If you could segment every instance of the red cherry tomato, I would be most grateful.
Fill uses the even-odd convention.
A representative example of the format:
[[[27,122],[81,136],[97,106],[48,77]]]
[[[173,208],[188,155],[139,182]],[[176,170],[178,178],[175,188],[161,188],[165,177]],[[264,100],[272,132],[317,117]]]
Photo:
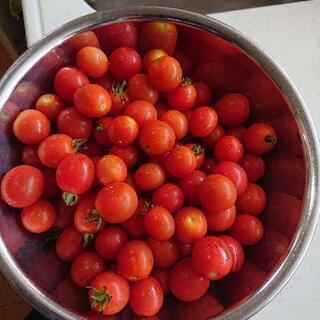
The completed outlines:
[[[240,213],[243,213],[255,215],[259,215],[264,209],[266,205],[266,195],[263,189],[259,186],[255,184],[251,183],[249,183],[247,189],[240,195],[238,197],[236,204],[237,208]]]
[[[37,110],[33,110],[25,110],[20,113],[15,120],[13,124],[13,130],[16,138],[26,144],[38,144],[48,136],[50,132],[50,124],[48,118],[44,114]]]
[[[203,163],[200,169],[208,175],[212,174],[214,170],[214,168],[218,165],[218,161],[214,158],[205,158]]]
[[[95,241],[95,249],[100,256],[105,259],[111,260],[115,260],[122,246],[128,241],[128,237],[125,231],[119,227],[113,226],[108,226],[101,229],[97,235]]]
[[[185,111],[192,108],[194,106],[196,99],[196,90],[192,84],[191,80],[189,79],[183,79],[181,84],[173,89],[173,90],[169,92],[167,97],[169,105],[173,108],[180,111]]]
[[[129,302],[132,309],[136,314],[143,316],[152,316],[158,313],[162,305],[163,301],[163,292],[162,288],[160,284],[156,279],[152,277],[148,277],[148,278],[140,280],[133,284],[130,289],[130,297]]]
[[[25,145],[22,151],[22,156],[21,156],[23,164],[32,166],[37,167],[42,167],[42,164],[39,158],[38,153],[38,146],[36,145]]]
[[[176,26],[172,23],[161,21],[150,21],[143,25],[140,31],[139,38],[139,46],[141,50],[145,52],[154,49],[160,49],[164,50],[168,54],[172,54],[175,48],[177,40],[178,35]]]
[[[59,115],[57,121],[57,125],[59,132],[67,135],[74,139],[81,139],[90,137],[92,133],[92,120],[82,114],[74,107],[70,107],[62,111]]]
[[[150,191],[158,188],[164,183],[166,176],[164,169],[158,164],[154,163],[145,163],[137,169],[134,176],[135,182],[139,188],[143,190]]]
[[[109,93],[111,100],[111,108],[109,112],[109,115],[115,116],[120,115],[123,111],[126,105],[128,105],[130,101],[128,96],[127,94],[127,90],[126,81],[118,82],[120,81],[116,81],[112,83],[111,89],[109,89]]]
[[[42,164],[47,165],[45,166],[50,167],[54,168],[57,167],[60,162],[67,156],[75,153],[77,141],[74,140],[70,137],[64,134],[53,134],[44,139],[39,146],[38,151],[38,155],[40,160]]]
[[[214,174],[220,174],[225,176],[231,180],[234,184],[237,190],[237,192],[238,196],[244,192],[247,189],[248,185],[248,180],[247,176],[245,172],[241,166],[234,162],[221,162],[214,168],[213,173]]]
[[[88,117],[102,117],[106,115],[110,111],[111,105],[111,99],[109,93],[102,87],[96,84],[88,84],[76,90],[74,97],[74,102],[77,109],[83,114]]]
[[[120,157],[113,155],[106,155],[103,157],[97,162],[96,167],[96,175],[98,179],[102,184],[107,185],[112,182],[121,182],[125,181],[127,174],[127,168],[124,162]]]
[[[146,243],[142,241],[138,240],[132,240],[123,245],[121,248],[117,258],[117,265],[119,269],[121,275],[126,279],[130,281],[136,281],[147,278],[151,272],[153,267],[153,257],[152,252]]]
[[[56,178],[58,186],[63,190],[71,193],[80,194],[86,192],[91,186],[93,182],[94,176],[94,166],[92,160],[88,156],[81,154],[72,154],[64,158],[59,164],[56,171]]]
[[[183,243],[179,242],[179,250],[180,256],[184,258],[187,257],[191,256],[193,245],[194,244]]]
[[[228,161],[239,162],[241,159],[243,155],[243,146],[239,140],[235,137],[226,135],[226,136],[221,137],[217,142],[214,149],[215,157],[216,157],[218,161],[222,162],[223,161]]]
[[[94,278],[105,271],[105,265],[103,259],[96,254],[92,252],[85,252],[76,257],[71,266],[71,276],[73,281],[80,287],[87,288],[91,283]]]
[[[175,235],[178,240],[183,243],[192,243],[196,242],[200,238],[204,237],[207,231],[207,220],[205,216],[201,210],[194,207],[186,207],[177,212],[175,219]]]
[[[88,294],[90,304],[92,309],[99,313],[106,315],[112,315],[117,313],[121,311],[127,304],[129,300],[130,289],[129,285],[125,279],[110,270],[99,275],[91,282],[90,287]]]
[[[244,134],[243,138],[243,142],[245,149],[249,152],[254,154],[261,155],[269,152],[275,147],[277,140],[277,135],[274,129],[270,125],[263,123],[255,123],[248,128]]]
[[[110,150],[109,154],[117,156],[123,160],[128,169],[129,169],[135,165],[137,163],[138,159],[138,152],[136,148],[132,145],[122,146],[124,147],[115,146],[114,144]]]
[[[188,121],[184,114],[179,111],[175,110],[168,110],[163,113],[159,119],[162,121],[166,122],[173,130],[175,134],[177,140],[182,139],[188,132]]]
[[[150,81],[152,86],[159,90],[164,92],[168,92],[172,90],[178,86],[181,82],[182,78],[182,70],[180,65],[177,60],[172,57],[168,56],[164,56],[155,61],[148,69],[148,77]]]
[[[227,245],[230,251],[232,258],[232,267],[230,272],[235,272],[239,271],[242,267],[244,263],[245,258],[243,249],[240,243],[235,239],[231,237],[226,235],[219,236],[219,238],[223,240]]]
[[[206,106],[210,104],[212,97],[212,95],[210,89],[207,84],[200,82],[194,82],[193,85],[196,91],[196,100],[194,104],[195,108],[196,107]]]
[[[159,188],[155,190],[152,196],[152,201],[155,205],[160,206],[165,208],[172,213],[177,211],[183,206],[184,202],[184,196],[182,191],[177,185],[169,183],[165,183]]]
[[[103,51],[99,48],[90,46],[86,46],[79,50],[76,57],[77,66],[88,76],[93,77],[102,77],[107,71],[109,66],[109,62],[107,57]]]
[[[91,82],[101,86],[107,90],[111,90],[115,81],[115,79],[108,73],[103,76],[98,78],[95,78],[91,79]]]
[[[124,115],[122,115],[113,119],[108,128],[108,134],[110,141],[114,144],[118,146],[125,146],[130,144],[136,139],[138,135],[139,129],[137,122],[132,118]]]
[[[229,229],[235,220],[236,214],[236,209],[234,205],[233,206],[225,210],[221,211],[217,211],[215,212],[204,209],[204,213],[206,216],[209,230],[215,232],[221,232],[226,230]]]
[[[128,116],[134,119],[137,123],[140,128],[144,126],[147,123],[154,120],[157,120],[157,112],[155,108],[150,102],[143,100],[134,100],[136,101],[132,102],[125,107],[123,114]]]
[[[149,235],[153,238],[157,240],[166,240],[170,239],[173,235],[175,230],[175,223],[173,218],[171,214],[167,209],[160,207],[154,207],[147,212],[144,217],[144,224],[147,231]]]
[[[197,137],[204,137],[208,135],[216,128],[218,119],[216,114],[214,110],[209,107],[199,107],[192,112],[191,117],[189,124],[190,130],[193,135]]]
[[[111,142],[109,138],[108,131],[108,129],[112,121],[112,118],[110,117],[104,117],[100,119],[96,122],[96,123],[93,130],[93,133],[96,141],[103,146],[107,147],[111,146]]]
[[[11,169],[6,173],[2,179],[1,184],[1,195],[3,200],[8,204],[13,207],[20,208],[27,207],[31,205],[37,201],[41,196],[43,192],[45,183],[43,173],[39,170],[31,166],[25,165],[21,165],[15,167]]]
[[[109,184],[102,189],[98,194],[96,200],[96,207],[98,211],[102,216],[106,222],[113,223],[119,223],[123,222],[133,215],[137,207],[138,201],[136,193],[132,187],[126,183],[122,182],[115,182]]]
[[[228,178],[224,176],[218,174],[214,174],[208,176],[201,184],[199,190],[200,199],[203,206],[212,211],[222,211],[227,209],[231,207],[235,202],[237,197],[237,193],[236,188],[232,181]]]
[[[152,86],[148,78],[145,74],[137,74],[130,78],[130,79],[128,83],[128,94],[131,100],[131,101],[140,100],[144,100],[150,102],[151,104],[155,104],[158,99],[158,90],[153,87]]]
[[[129,80],[131,77],[140,72],[142,63],[138,52],[133,49],[125,47],[121,47],[112,52],[110,56],[110,70],[113,75],[119,80]]]
[[[215,110],[218,115],[220,124],[225,126],[232,127],[240,126],[248,119],[249,115],[249,102],[247,98],[243,95],[234,93],[235,94],[229,94],[224,96],[217,102],[215,106]]]
[[[175,297],[176,297],[180,300],[189,302],[190,301],[194,301],[202,297],[206,292],[209,286],[210,282],[207,278],[200,275],[194,271],[191,258],[185,258],[187,259],[180,260],[172,269],[170,274],[169,283],[171,291]]]
[[[252,215],[246,214],[237,214],[235,221],[231,227],[229,231],[230,235],[244,245],[253,245],[257,243],[262,239],[264,232],[263,226],[259,219]]]
[[[148,123],[140,130],[139,143],[144,152],[151,156],[160,155],[170,150],[173,146],[175,142],[175,135],[173,130],[168,124],[164,122],[159,120],[155,120]]]
[[[94,32],[92,31],[87,31],[78,34],[74,36],[69,40],[68,41],[68,45],[70,45],[72,53],[74,53],[74,54],[80,50],[82,48],[88,46],[96,47],[99,48],[99,42]]]
[[[205,160],[205,154],[204,149],[200,144],[190,143],[186,145],[193,153],[195,156],[197,162],[196,169],[199,169],[203,164]]]
[[[149,68],[151,64],[160,58],[168,55],[164,50],[160,49],[152,49],[145,54],[142,61],[142,68],[145,73],[147,73]]]
[[[216,146],[215,145],[219,139],[225,135],[225,132],[223,127],[219,125],[217,125],[215,129],[208,135],[203,138],[202,137],[202,142],[205,147],[212,149]]]
[[[255,182],[259,180],[259,179],[263,177],[265,170],[265,164],[263,159],[259,156],[248,153],[245,153],[240,162],[240,164],[246,173],[249,181],[251,182]]]
[[[41,233],[46,231],[50,229],[53,225],[55,221],[56,213],[55,208],[48,202],[43,200],[39,200],[28,207],[23,208],[21,215],[21,221],[24,227],[31,232],[36,233]]]
[[[151,250],[154,258],[154,265],[159,267],[166,268],[173,266],[178,259],[179,257],[179,249],[176,241],[172,238],[168,240],[162,241],[156,240],[152,238],[148,239],[147,243]]]
[[[37,99],[36,105],[36,109],[41,112],[47,117],[49,121],[56,121],[58,116],[60,113],[64,108],[64,103],[60,97],[54,94],[45,94],[41,96]]]
[[[170,290],[169,285],[169,281],[170,269],[158,268],[154,268],[151,274],[151,276],[157,280],[161,286],[163,291],[164,296],[165,295],[168,294]]]
[[[89,83],[89,81],[87,77],[82,71],[77,68],[73,67],[64,67],[59,70],[56,75],[54,81],[54,86],[56,91],[61,98],[66,101],[72,103],[75,91],[79,88]]]

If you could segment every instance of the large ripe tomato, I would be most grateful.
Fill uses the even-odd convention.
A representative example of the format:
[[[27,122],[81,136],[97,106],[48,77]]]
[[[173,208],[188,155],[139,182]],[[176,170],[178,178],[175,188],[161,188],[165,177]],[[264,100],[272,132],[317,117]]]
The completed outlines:
[[[129,218],[133,215],[137,207],[138,201],[137,195],[135,191],[131,186],[126,183],[122,182],[115,182],[107,185],[98,193],[95,204],[98,211],[102,216],[106,222],[113,223],[119,223],[123,222]]]
[[[119,312],[125,307],[129,300],[130,289],[129,285],[125,279],[113,272],[108,271],[99,275],[92,281],[90,285],[90,289],[88,293],[91,309],[99,313],[106,315],[111,315],[115,314]]]
[[[130,78],[128,82],[128,94],[130,98],[131,101],[140,100],[144,100],[150,102],[151,104],[155,104],[157,102],[158,98],[158,90],[153,87],[150,82],[148,78],[145,74],[137,74]]]
[[[88,287],[94,278],[105,271],[105,265],[103,259],[99,257],[96,253],[90,252],[86,252],[79,255],[73,262],[71,266],[71,275],[72,279],[75,283],[81,287],[86,288]]]
[[[41,96],[37,99],[36,105],[36,109],[41,112],[47,117],[49,121],[56,121],[57,118],[60,113],[64,108],[65,107],[64,103],[61,98],[57,95],[53,94],[45,94]]]
[[[91,186],[93,182],[94,178],[94,165],[92,161],[88,156],[81,154],[72,154],[64,158],[59,164],[56,171],[56,178],[58,186],[63,190],[71,193],[80,194],[86,192]]]
[[[209,287],[210,282],[207,278],[200,275],[194,271],[191,258],[188,258],[181,260],[172,268],[169,281],[170,288],[172,293],[176,297],[180,300],[188,302],[197,300],[203,296],[206,292]]]
[[[152,277],[148,277],[148,278],[140,280],[136,282],[131,286],[130,291],[130,297],[129,302],[132,309],[136,314],[143,316],[152,316],[158,313],[162,305],[163,301],[163,292],[162,288],[160,284],[156,279]]]
[[[43,175],[40,170],[31,166],[25,165],[21,165],[11,169],[6,173],[2,179],[1,184],[1,195],[3,200],[8,204],[13,207],[21,208],[29,206],[36,202],[41,196],[43,192],[45,183]]]
[[[145,242],[138,240],[132,240],[123,245],[120,250],[117,259],[117,264],[120,274],[126,279],[130,281],[136,281],[147,278],[151,272],[153,267],[154,260],[153,259],[153,255],[151,250]]]

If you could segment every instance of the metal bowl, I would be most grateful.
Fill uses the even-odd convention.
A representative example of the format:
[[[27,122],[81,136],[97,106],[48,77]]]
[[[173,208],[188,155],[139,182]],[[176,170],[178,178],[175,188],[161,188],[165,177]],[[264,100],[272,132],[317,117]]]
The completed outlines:
[[[272,300],[293,274],[301,261],[312,238],[317,223],[319,208],[319,148],[315,130],[306,106],[296,88],[278,64],[256,44],[234,29],[216,20],[200,15],[182,10],[160,7],[134,7],[94,13],[70,22],[48,35],[21,56],[2,79],[0,83],[0,137],[1,147],[0,162],[1,174],[19,162],[21,145],[14,140],[10,129],[13,119],[20,110],[34,106],[35,99],[41,94],[42,90],[52,90],[49,84],[57,70],[61,67],[70,63],[70,38],[80,32],[97,28],[105,24],[128,20],[139,21],[158,19],[176,22],[187,45],[180,44],[182,50],[190,56],[195,66],[203,71],[196,73],[198,77],[213,87],[215,99],[227,92],[242,92],[250,98],[252,119],[272,123],[278,131],[279,139],[278,147],[266,158],[267,168],[266,178],[262,182],[267,190],[268,204],[262,218],[266,224],[267,234],[276,234],[278,238],[276,245],[284,239],[286,244],[274,258],[265,249],[267,243],[248,251],[249,262],[242,271],[216,284],[216,289],[226,307],[225,312],[213,318],[234,320],[247,319]],[[58,260],[53,249],[46,246],[42,236],[35,236],[22,229],[17,211],[1,203],[0,212],[0,261],[1,271],[22,296],[44,315],[51,319],[84,319],[86,292],[75,287],[68,277],[69,265]],[[241,277],[245,277],[245,271],[253,278],[252,272],[257,272],[260,279],[247,285]],[[233,282],[244,286],[243,291],[234,293]],[[288,218],[288,228],[283,228],[284,220]],[[282,217],[278,216],[279,211],[283,212]],[[293,209],[295,216],[289,215]],[[168,319],[176,318],[169,314]],[[166,319],[162,314],[159,319]]]

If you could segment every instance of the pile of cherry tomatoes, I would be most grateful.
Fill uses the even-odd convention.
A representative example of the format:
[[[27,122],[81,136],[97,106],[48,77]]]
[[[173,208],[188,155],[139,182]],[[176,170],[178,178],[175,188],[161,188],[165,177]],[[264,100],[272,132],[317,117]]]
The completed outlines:
[[[75,50],[74,65],[61,68],[56,74],[54,80],[55,93],[47,93],[39,97],[34,108],[22,111],[13,123],[13,131],[16,138],[23,143],[22,164],[11,169],[4,175],[1,185],[2,198],[10,206],[21,209],[20,217],[25,228],[34,233],[43,233],[53,229],[60,230],[56,243],[56,254],[63,260],[70,262],[72,279],[79,287],[88,288],[88,301],[92,310],[105,315],[116,315],[128,304],[137,316],[155,316],[162,306],[164,295],[171,294],[185,302],[195,301],[205,295],[211,283],[241,269],[245,259],[244,246],[253,246],[262,239],[264,231],[258,216],[265,209],[266,197],[264,190],[256,183],[264,176],[265,166],[262,156],[275,148],[278,135],[268,123],[249,123],[250,102],[243,94],[231,93],[216,100],[208,85],[182,76],[189,73],[191,61],[182,53],[175,51],[178,34],[176,26],[170,22],[145,22],[138,30],[132,22],[118,23],[80,34],[72,39]]]

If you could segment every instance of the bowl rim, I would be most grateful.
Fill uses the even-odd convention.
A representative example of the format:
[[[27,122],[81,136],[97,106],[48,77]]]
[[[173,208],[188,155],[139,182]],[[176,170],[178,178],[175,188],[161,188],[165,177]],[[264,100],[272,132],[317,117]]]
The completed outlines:
[[[300,94],[288,76],[275,60],[256,43],[237,30],[224,23],[210,17],[180,9],[155,6],[133,6],[125,8],[120,8],[92,13],[69,22],[51,32],[31,47],[16,61],[2,78],[0,82],[0,107],[2,108],[7,101],[16,86],[30,69],[46,54],[69,38],[78,33],[95,28],[103,24],[132,20],[166,20],[201,29],[217,35],[238,46],[259,64],[277,85],[287,100],[292,113],[296,119],[304,149],[306,168],[306,182],[302,213],[297,231],[291,243],[287,256],[263,285],[249,298],[236,307],[230,309],[211,319],[220,320],[227,319],[232,320],[247,319],[260,310],[275,297],[291,277],[298,267],[311,241],[317,225],[320,205],[316,198],[320,188],[319,169],[319,147],[316,130],[309,112]],[[63,319],[72,320],[85,318],[70,311],[54,301],[49,297],[26,276],[9,251],[1,235],[0,236],[0,270],[10,283],[29,303],[43,314],[51,319]]]

